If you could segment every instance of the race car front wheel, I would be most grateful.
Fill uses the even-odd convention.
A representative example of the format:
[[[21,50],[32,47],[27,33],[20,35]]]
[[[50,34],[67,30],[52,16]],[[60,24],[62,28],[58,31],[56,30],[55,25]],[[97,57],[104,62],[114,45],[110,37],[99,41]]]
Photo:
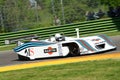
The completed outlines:
[[[72,42],[73,43],[67,43],[63,44],[63,46],[67,46],[69,49],[69,55],[67,56],[79,56],[80,55],[80,51],[79,47],[76,43]]]
[[[74,45],[69,47],[70,53],[69,52],[70,56],[79,56],[80,55],[80,51],[77,45],[78,44],[74,44]]]

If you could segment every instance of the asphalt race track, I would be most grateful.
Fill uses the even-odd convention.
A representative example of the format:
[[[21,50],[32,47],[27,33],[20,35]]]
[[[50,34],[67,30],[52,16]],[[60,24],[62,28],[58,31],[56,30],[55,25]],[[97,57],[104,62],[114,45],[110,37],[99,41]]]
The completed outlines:
[[[17,54],[12,51],[0,51],[0,67],[11,65],[23,64],[27,63],[38,62],[43,62],[49,60],[53,60],[53,59],[41,59],[33,61],[19,61],[17,55]],[[116,45],[117,46],[117,50],[107,52],[101,53],[100,54],[110,54],[118,52],[120,52],[120,36],[115,36],[111,37],[111,38]],[[93,56],[91,55],[83,55],[86,56]],[[58,58],[54,58],[54,60],[57,59],[60,59]],[[98,54],[94,54],[97,55],[98,55]],[[80,55],[79,57],[81,57]],[[82,57],[83,57],[83,56],[82,55]]]

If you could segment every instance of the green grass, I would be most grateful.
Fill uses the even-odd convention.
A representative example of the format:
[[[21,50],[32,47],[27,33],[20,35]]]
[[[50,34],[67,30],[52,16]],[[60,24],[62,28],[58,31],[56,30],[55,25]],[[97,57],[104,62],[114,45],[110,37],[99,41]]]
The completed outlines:
[[[120,35],[120,31],[115,31],[117,32],[108,32],[106,33],[102,32],[104,33],[100,32],[102,33],[97,33],[84,35],[79,35],[82,37],[93,36],[101,34],[104,34],[108,36],[116,36]]]
[[[60,65],[48,66],[44,67],[40,67],[28,69],[20,70],[5,72],[0,73],[0,80],[120,80],[120,76],[119,78],[120,72],[120,59],[110,59],[108,60],[93,61],[89,61],[83,62],[75,63]]]
[[[120,31],[116,32],[106,33],[106,35],[111,36],[113,36],[120,35]]]
[[[0,46],[0,51],[13,50],[11,49],[15,48],[16,45],[14,44],[10,45],[8,45]]]

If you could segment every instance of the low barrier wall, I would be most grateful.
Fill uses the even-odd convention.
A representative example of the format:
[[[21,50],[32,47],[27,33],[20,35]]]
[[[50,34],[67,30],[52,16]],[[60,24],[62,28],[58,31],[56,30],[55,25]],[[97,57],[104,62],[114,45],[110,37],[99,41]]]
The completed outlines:
[[[63,25],[50,27],[44,28],[40,28],[28,30],[25,30],[16,32],[12,32],[8,33],[0,34],[0,45],[4,45],[5,44],[5,40],[7,40],[13,38],[18,38],[23,36],[36,34],[36,35],[40,36],[41,39],[45,39],[52,35],[54,35],[56,33],[62,33],[66,35],[67,36],[76,36],[76,33],[75,28],[79,28],[79,31],[80,35],[84,35],[97,34],[109,32],[114,32],[120,30],[119,26],[120,22],[120,18],[109,18],[105,19],[101,19],[97,20],[87,21],[76,23]]]

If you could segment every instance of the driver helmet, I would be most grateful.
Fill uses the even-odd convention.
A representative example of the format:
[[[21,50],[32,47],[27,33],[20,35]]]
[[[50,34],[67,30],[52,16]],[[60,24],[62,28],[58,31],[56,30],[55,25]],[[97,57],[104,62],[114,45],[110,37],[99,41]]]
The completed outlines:
[[[63,36],[59,33],[58,33],[54,35],[56,36],[54,37],[59,38]]]

